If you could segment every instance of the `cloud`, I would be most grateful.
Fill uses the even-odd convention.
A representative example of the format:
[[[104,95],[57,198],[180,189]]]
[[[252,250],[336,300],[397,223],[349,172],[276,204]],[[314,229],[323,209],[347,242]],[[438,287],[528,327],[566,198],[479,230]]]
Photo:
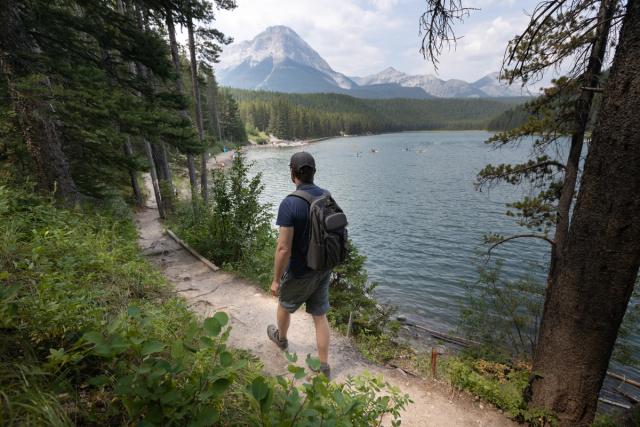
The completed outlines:
[[[414,73],[427,73],[433,71],[433,67],[424,61],[419,53],[418,18],[427,6],[424,0],[238,0],[238,8],[233,11],[220,11],[217,20],[218,27],[237,41],[250,39],[270,25],[286,25],[291,27],[328,61],[334,69],[348,75],[364,75],[377,72],[390,65],[402,71]],[[530,8],[537,0],[467,0],[466,5],[483,8],[471,14],[464,24],[455,26],[457,33],[464,36],[455,49],[442,56],[439,75],[443,78],[458,78],[474,80],[499,68],[507,41],[524,28],[527,19],[523,12],[524,7]]]
[[[375,6],[378,10],[387,11],[398,5],[401,2],[398,0],[369,0],[369,2]]]

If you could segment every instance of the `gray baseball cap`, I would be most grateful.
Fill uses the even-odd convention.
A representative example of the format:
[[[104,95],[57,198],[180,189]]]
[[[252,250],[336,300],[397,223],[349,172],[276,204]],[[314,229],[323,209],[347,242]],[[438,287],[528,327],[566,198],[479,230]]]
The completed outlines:
[[[316,167],[315,165],[315,161],[312,155],[307,152],[298,152],[292,155],[291,159],[289,164],[290,168],[299,173],[303,167],[311,167],[315,171]]]

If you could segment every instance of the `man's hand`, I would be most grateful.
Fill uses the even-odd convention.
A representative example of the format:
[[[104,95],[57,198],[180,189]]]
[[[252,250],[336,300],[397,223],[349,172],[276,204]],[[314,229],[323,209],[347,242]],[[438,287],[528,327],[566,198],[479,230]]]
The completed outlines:
[[[279,295],[279,291],[280,285],[279,281],[273,280],[271,286],[271,291],[272,295],[277,297]]]
[[[290,259],[294,231],[294,227],[289,227],[281,226],[279,230],[279,235],[274,257],[274,275],[272,280],[271,289],[272,295],[277,296],[279,295],[280,281]]]

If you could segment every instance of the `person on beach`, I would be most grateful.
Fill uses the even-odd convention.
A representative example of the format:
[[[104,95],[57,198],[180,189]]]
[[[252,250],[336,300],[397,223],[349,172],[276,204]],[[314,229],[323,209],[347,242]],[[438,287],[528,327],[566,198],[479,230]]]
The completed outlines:
[[[307,201],[301,196],[289,195],[280,204],[276,223],[279,227],[279,235],[275,253],[274,272],[271,288],[272,295],[280,297],[277,312],[277,325],[269,325],[267,329],[268,336],[281,350],[287,350],[288,346],[287,334],[290,323],[290,316],[304,303],[308,313],[312,315],[315,327],[318,353],[321,364],[318,370],[330,379],[330,368],[328,361],[330,329],[326,314],[329,308],[329,286],[331,269],[317,271],[308,267],[306,258],[309,245],[310,226],[309,222],[310,200],[329,193],[314,184],[314,177],[316,170],[314,158],[308,152],[298,152],[291,157],[289,166],[292,180],[298,192],[302,191],[310,196]]]

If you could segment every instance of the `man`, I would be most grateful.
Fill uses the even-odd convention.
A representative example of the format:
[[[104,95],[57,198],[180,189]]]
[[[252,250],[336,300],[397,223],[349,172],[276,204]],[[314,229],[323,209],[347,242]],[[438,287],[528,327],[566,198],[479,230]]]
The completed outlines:
[[[330,367],[328,363],[329,339],[330,331],[326,314],[329,308],[328,291],[331,271],[314,271],[307,267],[306,258],[308,247],[310,227],[308,221],[310,204],[301,197],[289,195],[280,204],[276,223],[279,227],[279,236],[275,254],[274,273],[271,289],[272,294],[280,297],[277,312],[277,326],[269,325],[267,329],[268,336],[282,351],[288,348],[287,334],[290,323],[290,317],[304,302],[308,313],[312,315],[316,332],[316,339],[320,362],[320,372],[330,379]],[[326,191],[314,184],[314,177],[316,169],[314,158],[307,152],[294,153],[290,160],[291,179],[298,190],[305,191],[314,198],[322,195]]]

